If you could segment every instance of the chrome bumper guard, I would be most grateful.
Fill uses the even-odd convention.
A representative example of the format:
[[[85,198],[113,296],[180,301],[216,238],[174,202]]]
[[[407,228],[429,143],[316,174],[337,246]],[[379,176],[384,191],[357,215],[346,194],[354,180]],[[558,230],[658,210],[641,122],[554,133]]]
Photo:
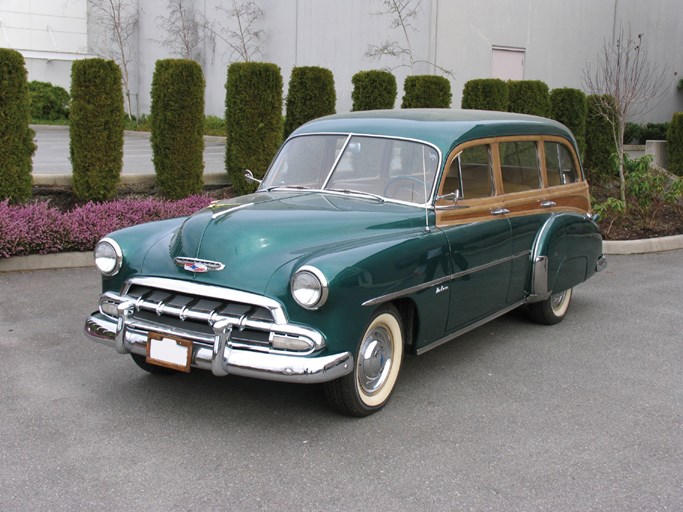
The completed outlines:
[[[596,265],[596,272],[600,272],[604,270],[607,266],[607,259],[605,255],[601,254],[598,259]]]
[[[348,352],[320,357],[307,357],[239,349],[230,347],[230,339],[234,326],[228,320],[220,320],[213,325],[214,337],[206,335],[204,340],[192,339],[191,367],[212,371],[215,376],[236,375],[274,381],[304,383],[319,383],[334,380],[353,371],[353,356]],[[119,308],[119,318],[114,319],[96,311],[85,322],[85,334],[92,340],[113,348],[120,354],[133,353],[146,356],[149,331],[165,334],[183,336],[183,333],[174,332],[163,325],[139,320],[133,318],[134,303],[120,303]]]

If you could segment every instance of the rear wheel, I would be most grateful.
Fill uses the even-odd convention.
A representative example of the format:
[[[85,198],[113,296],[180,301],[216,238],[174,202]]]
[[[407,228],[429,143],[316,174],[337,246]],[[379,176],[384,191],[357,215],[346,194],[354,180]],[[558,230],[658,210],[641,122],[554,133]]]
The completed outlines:
[[[392,306],[387,306],[378,310],[370,322],[358,344],[354,359],[354,371],[325,385],[325,392],[330,405],[343,414],[359,417],[367,416],[379,410],[388,402],[395,386],[403,357],[404,347],[402,326],[399,312]]]
[[[171,375],[179,372],[169,368],[151,364],[146,361],[146,357],[135,353],[130,353],[131,357],[138,366],[149,373],[157,375]]]
[[[533,321],[541,324],[550,325],[557,324],[565,317],[570,305],[573,289],[571,288],[552,295],[547,299],[543,301],[529,304],[529,310],[530,316]]]

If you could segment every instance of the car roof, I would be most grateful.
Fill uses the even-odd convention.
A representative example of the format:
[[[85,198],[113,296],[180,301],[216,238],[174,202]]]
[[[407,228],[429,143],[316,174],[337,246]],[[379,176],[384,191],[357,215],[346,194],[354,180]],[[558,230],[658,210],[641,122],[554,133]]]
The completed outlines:
[[[560,123],[543,117],[504,112],[461,109],[402,109],[398,110],[380,110],[353,112],[328,116],[313,120],[300,127],[292,134],[293,136],[314,133],[352,133],[389,136],[421,140],[435,144],[445,155],[457,145],[468,140],[511,135],[553,135],[563,137],[575,146],[575,140],[570,130]]]

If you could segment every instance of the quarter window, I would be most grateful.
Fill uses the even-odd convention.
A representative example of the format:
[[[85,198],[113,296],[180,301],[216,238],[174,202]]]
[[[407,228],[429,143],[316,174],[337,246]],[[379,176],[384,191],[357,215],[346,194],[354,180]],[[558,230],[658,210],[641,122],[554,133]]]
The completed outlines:
[[[509,142],[500,142],[499,149],[501,164],[501,169],[504,192],[509,193],[537,189],[541,188],[540,172],[536,142],[534,141],[513,141]]]
[[[579,181],[578,173],[575,164],[574,160],[568,148],[563,144],[556,142],[550,142],[546,141],[544,144],[545,157],[548,182],[548,186],[555,186],[570,183],[574,183]]]
[[[489,145],[480,145],[466,148],[452,161],[442,193],[447,194],[459,190],[461,199],[472,199],[489,197],[493,195],[491,154]]]

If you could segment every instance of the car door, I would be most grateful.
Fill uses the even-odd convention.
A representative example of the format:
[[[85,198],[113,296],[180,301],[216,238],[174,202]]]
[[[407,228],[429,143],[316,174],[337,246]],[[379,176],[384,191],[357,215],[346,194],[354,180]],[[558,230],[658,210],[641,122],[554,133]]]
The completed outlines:
[[[585,195],[584,186],[579,182],[580,178],[578,163],[574,153],[563,140],[556,137],[522,136],[524,137],[500,139],[496,146],[500,163],[501,184],[504,194],[504,206],[509,212],[512,235],[512,261],[510,283],[507,302],[512,304],[524,299],[528,293],[531,276],[531,255],[537,236],[551,215],[561,211],[569,211],[586,205],[578,204]],[[565,238],[557,238],[548,256],[558,265],[566,257]]]
[[[500,197],[497,193],[492,147],[487,141],[477,141],[464,144],[453,152],[447,162],[445,174],[441,181],[439,197],[436,204],[437,212],[437,225],[446,235],[450,248],[451,279],[440,292],[449,292],[450,300],[446,331],[452,332],[472,324],[505,308],[511,265],[511,227]]]

